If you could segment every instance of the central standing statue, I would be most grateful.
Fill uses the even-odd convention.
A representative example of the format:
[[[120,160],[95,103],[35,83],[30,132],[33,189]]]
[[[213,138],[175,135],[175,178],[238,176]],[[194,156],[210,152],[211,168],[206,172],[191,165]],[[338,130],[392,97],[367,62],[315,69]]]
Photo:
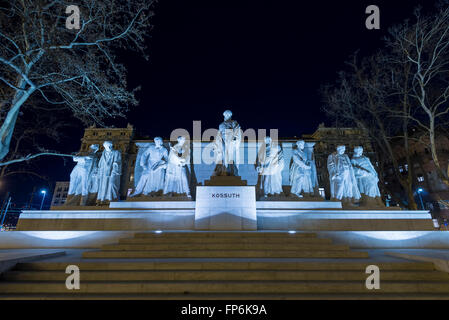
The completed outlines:
[[[223,112],[224,120],[220,125],[218,131],[214,144],[214,149],[216,160],[216,167],[214,173],[217,176],[238,176],[239,149],[242,135],[240,126],[237,121],[231,119],[232,113],[229,109]]]
[[[337,147],[337,151],[329,155],[327,163],[329,174],[331,197],[333,199],[349,201],[354,200],[359,200],[361,197],[357,184],[352,164],[349,158],[345,153],[346,148],[343,144]]]

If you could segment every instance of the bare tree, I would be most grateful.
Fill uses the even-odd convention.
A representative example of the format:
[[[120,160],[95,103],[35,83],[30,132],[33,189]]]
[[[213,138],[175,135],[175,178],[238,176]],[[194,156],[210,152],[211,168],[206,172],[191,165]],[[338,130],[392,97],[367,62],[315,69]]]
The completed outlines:
[[[449,112],[449,14],[448,1],[441,1],[437,7],[437,12],[433,14],[423,15],[421,8],[416,8],[414,16],[414,24],[407,21],[391,29],[387,43],[397,64],[401,64],[410,70],[409,87],[408,95],[412,109],[400,111],[398,116],[408,119],[426,133],[427,138],[421,139],[422,143],[429,145],[433,161],[440,179],[449,187],[449,181],[446,164],[441,163],[437,147],[436,136],[439,131],[439,127],[447,124]]]
[[[66,29],[66,8],[75,3],[62,0],[8,0],[0,3],[0,84],[0,112],[3,116],[0,128],[0,161],[3,161],[10,151],[12,139],[18,118],[39,104],[33,103],[33,99],[43,99],[46,106],[41,106],[42,112],[52,112],[66,108],[70,110],[74,116],[86,123],[94,122],[100,124],[107,117],[122,117],[129,106],[137,103],[133,92],[127,88],[126,67],[118,61],[118,51],[136,50],[145,56],[144,40],[150,29],[151,7],[154,1],[150,0],[78,0],[76,4],[80,10],[80,29]],[[15,162],[26,160],[54,152],[40,152],[27,157],[10,160]]]
[[[402,65],[393,65],[389,57],[382,53],[358,60],[356,53],[348,63],[349,70],[340,72],[336,85],[330,86],[325,86],[322,90],[324,101],[324,111],[331,117],[346,125],[359,127],[370,136],[374,143],[375,148],[378,154],[379,166],[383,171],[385,167],[391,168],[396,179],[406,192],[407,202],[403,204],[412,209],[417,209],[413,189],[413,167],[411,163],[408,139],[409,121],[405,118],[395,116],[392,112],[398,109],[409,108],[409,104],[403,100],[406,96],[407,70],[401,69]],[[404,145],[405,159],[409,169],[405,177],[400,171],[399,159],[395,146],[398,142]],[[394,197],[397,202],[403,202],[384,182],[382,173],[380,174],[381,188]]]

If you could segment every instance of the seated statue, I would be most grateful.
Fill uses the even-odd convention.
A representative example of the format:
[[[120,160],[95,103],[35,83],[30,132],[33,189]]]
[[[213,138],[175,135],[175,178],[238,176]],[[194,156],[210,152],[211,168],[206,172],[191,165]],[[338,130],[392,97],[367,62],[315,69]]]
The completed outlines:
[[[77,163],[73,169],[70,175],[70,181],[68,193],[68,197],[65,205],[85,205],[90,188],[91,176],[93,175],[97,165],[98,158],[96,154],[99,148],[98,144],[94,144],[90,146],[90,153],[86,156],[74,156],[73,160]]]
[[[177,140],[178,142],[175,146],[171,147],[169,153],[164,186],[163,191],[163,195],[185,195],[190,198],[190,189],[188,181],[187,167],[186,166],[190,159],[189,146],[185,145],[186,138],[180,135]]]
[[[346,147],[343,145],[337,147],[337,151],[329,155],[327,163],[331,193],[331,199],[348,201],[359,200],[361,197],[354,174],[353,167],[349,158],[345,153]]]
[[[314,190],[312,180],[312,167],[310,162],[307,158],[307,156],[304,150],[305,146],[305,142],[301,140],[296,142],[297,148],[293,152],[291,165],[290,166],[290,175],[291,193],[301,198],[303,193],[308,194],[313,194]]]
[[[113,143],[110,141],[106,141],[103,143],[104,149],[98,165],[98,183],[97,206],[113,200],[117,200],[119,198],[119,194],[121,171],[121,155],[120,151],[113,149]]]
[[[154,138],[155,146],[150,146],[141,156],[139,165],[143,168],[143,172],[138,182],[134,193],[129,196],[132,197],[143,194],[144,195],[148,195],[153,192],[158,192],[164,190],[165,172],[167,167],[168,153],[167,149],[163,145],[163,140],[159,137]]]
[[[380,192],[378,186],[378,182],[379,180],[378,175],[369,158],[363,155],[363,147],[358,146],[354,148],[354,155],[351,161],[354,170],[354,174],[357,181],[358,187],[361,194],[371,198],[375,198],[380,197]]]
[[[259,192],[263,194],[265,197],[269,195],[277,195],[283,193],[282,184],[282,175],[281,173],[284,167],[284,157],[282,148],[276,143],[272,143],[272,139],[269,137],[265,137],[265,144],[259,152],[256,170],[260,176],[258,188]]]

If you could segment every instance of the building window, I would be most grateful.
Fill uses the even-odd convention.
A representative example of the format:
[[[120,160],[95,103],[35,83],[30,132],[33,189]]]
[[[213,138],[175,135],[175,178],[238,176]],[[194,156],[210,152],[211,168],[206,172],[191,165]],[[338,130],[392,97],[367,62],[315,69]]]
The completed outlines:
[[[403,173],[402,172],[404,171],[402,166],[399,166],[399,172]]]
[[[418,182],[424,182],[424,176],[420,175],[417,177]]]

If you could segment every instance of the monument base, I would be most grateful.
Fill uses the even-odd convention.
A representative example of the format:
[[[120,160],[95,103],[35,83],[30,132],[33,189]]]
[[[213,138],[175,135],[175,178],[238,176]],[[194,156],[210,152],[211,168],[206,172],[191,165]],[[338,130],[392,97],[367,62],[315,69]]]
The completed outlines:
[[[255,186],[197,186],[197,193],[195,215],[195,230],[257,230],[257,218],[255,192]]]

